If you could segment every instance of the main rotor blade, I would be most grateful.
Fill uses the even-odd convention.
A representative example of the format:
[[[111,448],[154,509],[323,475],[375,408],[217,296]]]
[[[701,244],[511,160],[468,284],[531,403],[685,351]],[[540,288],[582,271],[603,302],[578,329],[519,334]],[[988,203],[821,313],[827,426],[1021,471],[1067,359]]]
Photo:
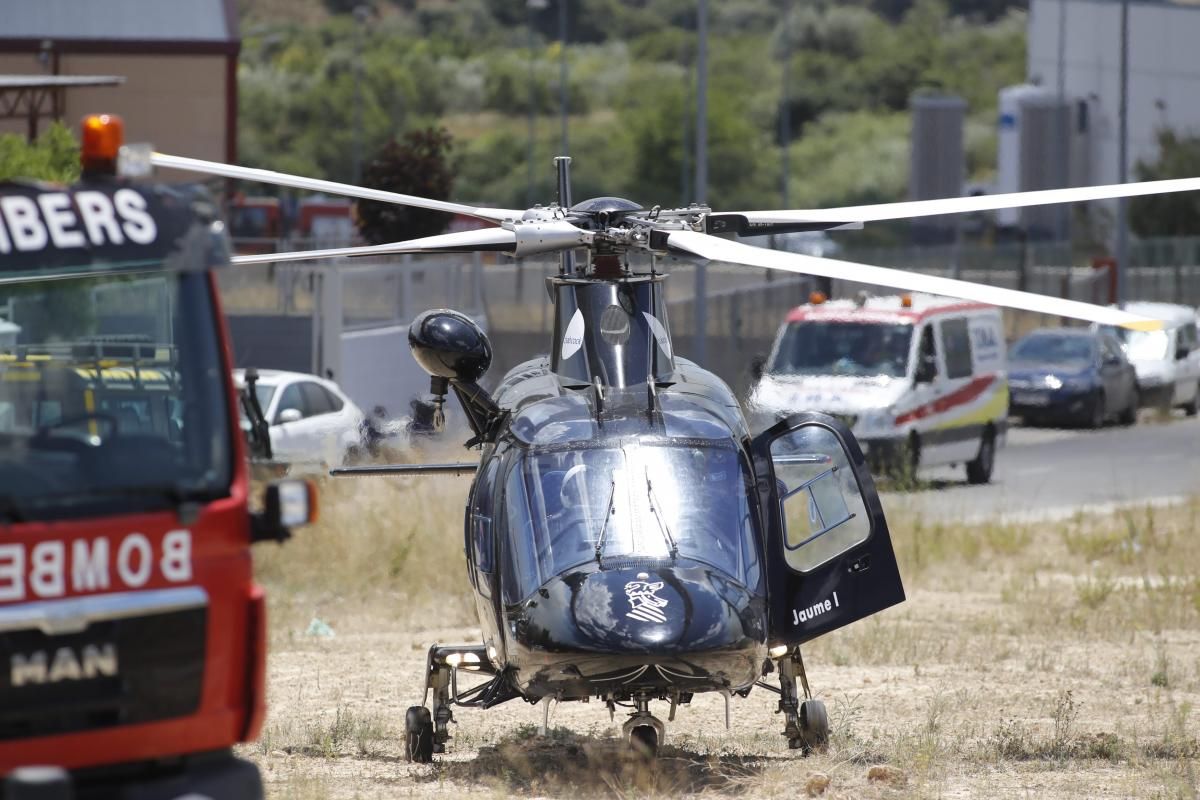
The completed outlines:
[[[730,231],[742,235],[773,232],[765,226],[860,223],[958,213],[963,213],[1148,195],[1175,192],[1200,190],[1200,178],[1176,179],[986,195],[822,209],[721,212],[707,215],[708,233]]]
[[[513,252],[516,246],[516,237],[513,232],[502,228],[485,228],[379,245],[235,256],[230,259],[234,265],[247,265],[353,256],[387,255],[410,253],[453,253],[486,251]]]
[[[335,182],[292,175],[272,171],[157,153],[152,153],[150,162],[159,167],[204,173],[218,176],[341,195],[465,215],[495,222],[520,219],[525,212],[519,210],[484,208],[373,189]]]
[[[969,282],[840,260],[765,249],[704,234],[687,231],[674,231],[669,234],[668,249],[712,260],[754,266],[822,277],[840,279],[910,291],[924,292],[1013,308],[1119,326],[1135,330],[1158,330],[1164,326],[1161,321],[1102,306]]]

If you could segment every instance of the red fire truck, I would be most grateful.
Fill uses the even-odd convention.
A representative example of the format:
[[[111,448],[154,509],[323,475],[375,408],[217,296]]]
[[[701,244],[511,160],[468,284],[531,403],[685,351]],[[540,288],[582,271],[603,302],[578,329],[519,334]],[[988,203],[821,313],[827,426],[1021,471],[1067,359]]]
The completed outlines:
[[[255,766],[232,755],[232,745],[255,739],[264,717],[266,622],[263,590],[252,580],[252,543],[282,540],[316,513],[312,485],[285,480],[267,487],[263,511],[250,512],[246,447],[238,423],[238,404],[254,405],[234,391],[228,342],[212,271],[228,261],[228,240],[207,196],[196,187],[131,182],[114,174],[121,140],[119,119],[99,115],[83,122],[84,179],[72,186],[0,182],[0,437],[0,774],[5,775],[3,798],[261,798],[263,784]]]

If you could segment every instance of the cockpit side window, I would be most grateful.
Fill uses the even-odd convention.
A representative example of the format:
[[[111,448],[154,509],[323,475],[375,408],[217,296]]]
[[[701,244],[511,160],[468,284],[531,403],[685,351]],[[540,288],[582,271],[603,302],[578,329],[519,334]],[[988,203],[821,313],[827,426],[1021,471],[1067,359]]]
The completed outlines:
[[[511,469],[506,482],[503,504],[505,509],[505,523],[508,546],[505,550],[503,582],[504,602],[511,604],[519,602],[541,585],[543,572],[537,554],[546,544],[539,539],[544,538],[545,525],[536,525],[531,512],[521,462],[516,462]]]
[[[494,493],[497,471],[498,459],[492,458],[485,467],[477,482],[471,504],[472,559],[478,572],[486,574],[492,573],[494,568],[494,544],[493,533]],[[486,594],[486,579],[480,574],[479,579],[479,589]]]

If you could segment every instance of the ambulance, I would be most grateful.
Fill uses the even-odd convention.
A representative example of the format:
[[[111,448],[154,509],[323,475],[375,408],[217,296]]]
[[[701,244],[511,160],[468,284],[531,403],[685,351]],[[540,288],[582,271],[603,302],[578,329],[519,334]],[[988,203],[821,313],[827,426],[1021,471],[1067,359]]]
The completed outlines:
[[[981,485],[991,479],[996,451],[1005,442],[1008,405],[1005,344],[1000,311],[993,306],[921,294],[877,297],[861,294],[854,299],[829,301],[815,292],[808,303],[791,310],[779,330],[769,356],[761,363],[748,403],[751,420],[764,427],[799,411],[821,411],[838,417],[850,427],[873,465],[890,472],[912,475],[918,468],[937,465],[964,465],[968,482]]]

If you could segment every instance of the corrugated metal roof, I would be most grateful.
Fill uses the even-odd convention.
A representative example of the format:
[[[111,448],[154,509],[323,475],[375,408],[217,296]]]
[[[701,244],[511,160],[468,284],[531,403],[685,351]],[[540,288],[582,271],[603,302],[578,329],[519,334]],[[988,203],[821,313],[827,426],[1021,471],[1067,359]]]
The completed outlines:
[[[228,42],[230,38],[224,0],[0,0],[0,39],[46,39]]]

